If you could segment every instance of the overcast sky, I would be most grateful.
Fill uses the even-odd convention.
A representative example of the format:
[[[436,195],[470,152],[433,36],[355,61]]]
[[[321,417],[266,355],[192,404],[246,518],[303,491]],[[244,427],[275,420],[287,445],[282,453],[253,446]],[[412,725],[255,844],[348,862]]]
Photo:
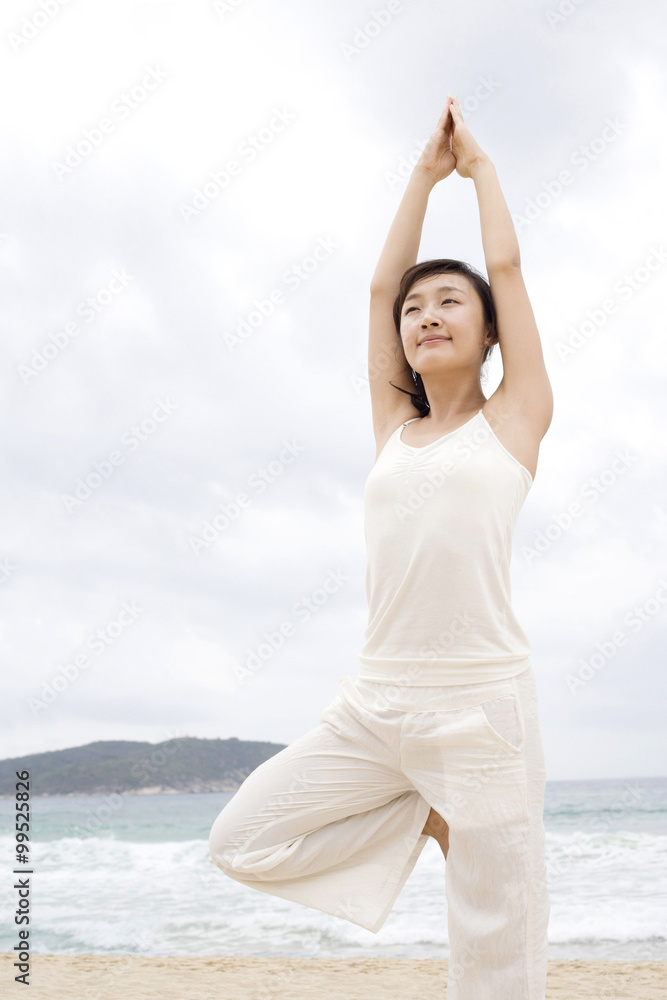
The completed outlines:
[[[405,185],[400,170],[431,133],[449,93],[457,95],[473,134],[494,162],[519,234],[524,275],[539,326],[555,398],[554,420],[541,446],[536,479],[519,516],[512,563],[513,603],[532,648],[549,779],[664,774],[667,610],[666,378],[665,12],[658,0],[605,2],[541,3],[380,3],[232,0],[215,3],[6,1],[3,6],[0,256],[2,263],[2,510],[0,543],[2,614],[2,758],[120,738],[156,742],[182,735],[291,742],[316,724],[343,674],[356,676],[366,619],[363,487],[376,455],[366,375],[368,284]],[[454,174],[432,192],[418,259],[457,257],[484,269],[474,185]],[[243,683],[233,669],[253,652],[262,665]],[[503,372],[496,355],[484,391],[490,396]],[[280,649],[265,645],[283,630]]]

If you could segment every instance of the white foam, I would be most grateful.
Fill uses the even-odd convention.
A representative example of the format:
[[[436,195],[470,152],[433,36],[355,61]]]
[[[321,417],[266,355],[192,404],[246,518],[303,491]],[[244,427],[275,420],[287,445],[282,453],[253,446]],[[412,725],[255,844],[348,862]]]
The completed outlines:
[[[435,842],[429,840],[382,930],[376,935],[346,921],[253,890],[222,875],[210,858],[207,839],[141,842],[92,835],[32,842],[33,882],[39,907],[39,937],[35,950],[75,953],[218,954],[333,956],[386,955],[397,957],[447,957],[445,863]],[[547,832],[546,846],[551,898],[550,940],[557,955],[621,958],[648,955],[655,960],[667,958],[665,935],[665,900],[667,896],[667,836],[640,832],[592,833]],[[15,942],[7,929],[0,936],[0,947],[8,951]],[[11,835],[0,837],[0,850],[9,855],[14,844]]]

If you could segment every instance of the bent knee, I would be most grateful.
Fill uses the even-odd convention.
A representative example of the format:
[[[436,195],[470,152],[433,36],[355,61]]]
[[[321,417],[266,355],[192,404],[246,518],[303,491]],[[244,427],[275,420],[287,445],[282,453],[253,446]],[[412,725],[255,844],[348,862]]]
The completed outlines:
[[[223,870],[230,867],[234,858],[239,852],[245,838],[240,836],[239,823],[235,821],[232,810],[224,808],[218,816],[210,829],[208,841],[210,854],[217,866]]]
[[[234,844],[231,840],[226,840],[213,836],[213,830],[209,838],[209,853],[212,860],[218,869],[224,874],[238,880],[243,868],[242,861],[243,856],[240,851],[238,846]]]
[[[246,874],[251,874],[256,867],[263,868],[267,863],[267,854],[271,855],[271,851],[254,851],[251,846],[253,839],[260,831],[263,824],[259,823],[256,817],[251,817],[233,809],[225,808],[215,820],[209,834],[209,853],[218,868],[227,874],[237,878]]]

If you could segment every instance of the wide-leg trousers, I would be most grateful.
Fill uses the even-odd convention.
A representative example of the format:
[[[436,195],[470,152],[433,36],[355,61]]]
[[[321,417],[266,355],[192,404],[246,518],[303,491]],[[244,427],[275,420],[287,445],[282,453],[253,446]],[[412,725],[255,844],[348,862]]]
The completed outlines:
[[[383,684],[345,675],[339,679],[339,691],[314,728],[252,771],[211,827],[209,842],[213,862],[229,877],[252,888],[340,917],[376,933],[382,927],[428,839],[422,831],[432,807],[450,826],[445,876],[449,948],[447,1000],[544,1000],[547,966],[547,929],[549,913],[543,804],[546,777],[533,666],[522,674],[506,680],[465,685],[429,687]]]

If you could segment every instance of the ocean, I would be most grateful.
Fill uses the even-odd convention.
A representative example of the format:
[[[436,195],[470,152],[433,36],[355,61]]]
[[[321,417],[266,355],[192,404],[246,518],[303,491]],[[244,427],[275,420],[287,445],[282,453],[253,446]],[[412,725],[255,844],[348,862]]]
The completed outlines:
[[[33,952],[167,955],[446,958],[448,953],[444,883],[445,863],[437,843],[430,838],[383,928],[377,935],[341,919],[247,888],[221,874],[208,854],[208,834],[213,821],[233,793],[36,797],[31,800],[32,889],[31,942]],[[546,840],[551,904],[549,957],[561,959],[667,960],[667,777],[547,783],[545,811]],[[3,863],[2,895],[6,914],[15,908],[13,800],[3,798],[0,802],[0,841]],[[17,942],[14,926],[5,920],[0,931],[0,951],[10,951]]]

